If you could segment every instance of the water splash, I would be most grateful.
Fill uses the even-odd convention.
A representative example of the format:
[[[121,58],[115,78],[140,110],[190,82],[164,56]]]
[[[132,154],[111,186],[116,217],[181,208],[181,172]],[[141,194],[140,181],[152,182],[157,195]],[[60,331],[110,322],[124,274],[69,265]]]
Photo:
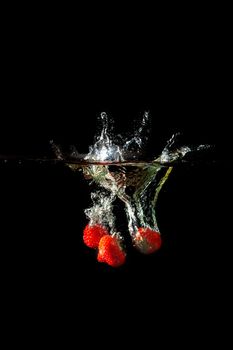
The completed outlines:
[[[84,159],[88,161],[98,161],[102,162],[107,161],[117,161],[119,162],[124,160],[122,152],[120,149],[119,145],[115,144],[113,138],[112,140],[111,135],[109,129],[109,120],[106,113],[102,112],[104,113],[101,113],[100,120],[102,124],[102,128],[101,133],[97,138],[97,139],[94,145],[89,147],[89,152]]]
[[[140,125],[130,137],[116,137],[110,130],[109,120],[106,113],[101,113],[100,120],[102,124],[101,132],[97,135],[95,144],[89,148],[89,152],[84,158],[86,163],[81,167],[85,178],[89,180],[97,186],[91,194],[92,202],[92,207],[85,210],[89,222],[84,231],[84,242],[92,248],[93,245],[89,243],[92,239],[96,242],[97,235],[99,243],[95,247],[99,250],[98,260],[107,263],[112,266],[118,266],[124,263],[126,254],[123,249],[122,244],[124,235],[118,232],[115,222],[113,211],[116,199],[120,200],[124,206],[128,223],[128,231],[130,235],[134,246],[143,253],[148,254],[153,252],[160,248],[161,242],[160,232],[156,216],[156,206],[159,193],[170,174],[175,162],[183,160],[187,154],[205,149],[209,146],[204,145],[196,146],[176,146],[179,134],[173,135],[164,148],[159,156],[149,161],[140,161],[145,141],[148,137],[148,130],[149,114],[145,113],[141,121]],[[103,247],[101,242],[106,242],[105,235],[109,235],[113,240],[109,246]],[[68,165],[75,170],[78,166]],[[113,244],[114,246],[114,252],[110,251]]]
[[[84,160],[91,161],[103,161],[122,162],[130,158],[130,160],[137,159],[142,151],[143,147],[148,136],[144,134],[148,133],[149,113],[145,112],[140,123],[135,130],[132,136],[128,137],[124,137],[120,135],[116,136],[110,131],[112,127],[113,121],[110,120],[104,111],[100,116],[100,122],[102,126],[100,134],[96,136],[96,141],[93,146],[90,146],[89,151]]]

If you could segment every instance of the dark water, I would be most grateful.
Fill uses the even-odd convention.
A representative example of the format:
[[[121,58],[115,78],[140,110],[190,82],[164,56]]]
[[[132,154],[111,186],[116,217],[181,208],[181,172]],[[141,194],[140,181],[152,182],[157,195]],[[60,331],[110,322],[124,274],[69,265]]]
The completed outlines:
[[[229,174],[217,165],[185,166],[176,167],[171,174],[161,193],[158,202],[158,222],[163,234],[163,247],[160,252],[148,257],[142,256],[129,246],[129,258],[125,266],[117,271],[111,271],[111,269],[96,262],[95,254],[83,245],[82,238],[82,230],[87,222],[83,210],[90,205],[90,187],[80,172],[73,172],[62,165],[34,164],[20,165],[6,164],[1,166],[1,196],[2,246],[4,258],[4,263],[10,276],[15,274],[25,280],[49,279],[55,279],[57,283],[61,279],[68,279],[71,284],[74,276],[94,278],[113,275],[117,278],[130,275],[136,281],[145,276],[149,278],[163,278],[163,274],[176,275],[182,278],[188,266],[191,274],[198,271],[202,276],[204,269],[212,269],[216,264],[228,238],[226,224],[229,220],[229,208],[226,204],[227,192],[222,186],[221,177]],[[127,225],[122,215],[122,229]]]

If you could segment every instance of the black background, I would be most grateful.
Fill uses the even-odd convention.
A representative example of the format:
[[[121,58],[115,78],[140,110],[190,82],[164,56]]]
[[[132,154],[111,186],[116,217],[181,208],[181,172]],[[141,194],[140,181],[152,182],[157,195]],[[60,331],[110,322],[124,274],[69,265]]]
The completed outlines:
[[[117,270],[96,262],[96,253],[85,247],[82,241],[82,231],[87,222],[83,210],[90,205],[90,188],[79,173],[74,173],[61,165],[50,165],[27,163],[1,162],[0,169],[1,193],[1,235],[2,265],[5,276],[5,287],[17,307],[31,303],[39,309],[49,304],[55,314],[65,307],[77,311],[82,302],[97,311],[107,297],[113,304],[124,301],[138,310],[144,302],[147,309],[182,304],[185,297],[192,301],[203,300],[211,309],[212,303],[209,298],[219,286],[227,291],[230,256],[230,236],[231,164],[230,92],[228,84],[230,75],[229,66],[230,57],[226,36],[213,28],[200,33],[185,26],[176,31],[163,29],[158,32],[149,20],[150,25],[142,35],[141,30],[118,33],[117,29],[106,36],[106,24],[96,34],[94,29],[88,34],[86,28],[59,30],[53,27],[42,32],[42,23],[31,30],[32,24],[7,30],[7,37],[3,52],[0,139],[0,154],[12,155],[53,156],[49,143],[51,139],[64,146],[75,144],[80,152],[86,152],[93,139],[97,126],[97,116],[103,111],[109,113],[115,121],[117,129],[131,129],[134,120],[149,110],[152,119],[150,148],[157,155],[174,132],[181,131],[187,144],[215,144],[214,162],[192,166],[182,166],[175,169],[161,192],[158,204],[158,222],[163,236],[163,246],[159,252],[150,256],[142,256],[129,245],[127,263]]]

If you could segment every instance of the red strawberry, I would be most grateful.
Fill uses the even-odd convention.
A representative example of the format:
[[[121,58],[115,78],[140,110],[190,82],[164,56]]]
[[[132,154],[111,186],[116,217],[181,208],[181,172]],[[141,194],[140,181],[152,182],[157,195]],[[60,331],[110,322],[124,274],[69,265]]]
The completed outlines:
[[[137,249],[139,249],[142,253],[147,254],[153,253],[154,252],[158,250],[161,246],[162,242],[161,238],[160,233],[156,231],[149,228],[139,228],[134,238],[134,243]]]
[[[102,237],[109,234],[106,228],[103,226],[99,224],[92,225],[88,224],[87,224],[84,230],[83,234],[83,238],[84,242],[88,247],[93,248],[98,248],[99,242]]]
[[[126,257],[125,253],[120,246],[120,245],[116,237],[108,235],[104,235],[101,239],[99,243],[99,250],[97,260],[100,262],[104,262],[113,267],[117,267],[123,265],[125,261]]]

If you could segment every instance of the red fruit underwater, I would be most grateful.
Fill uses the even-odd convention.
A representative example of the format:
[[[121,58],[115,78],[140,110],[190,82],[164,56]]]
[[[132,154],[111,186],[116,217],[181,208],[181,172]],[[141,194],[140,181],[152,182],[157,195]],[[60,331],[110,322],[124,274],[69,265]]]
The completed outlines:
[[[86,245],[91,248],[98,248],[99,242],[102,237],[109,234],[106,228],[103,226],[99,224],[92,225],[88,224],[87,224],[84,230],[83,235],[83,240]]]
[[[99,243],[99,248],[97,260],[100,262],[104,262],[113,267],[117,267],[123,265],[125,261],[126,257],[125,253],[122,249],[117,238],[113,236],[108,235],[104,235],[101,239]]]
[[[134,238],[134,243],[137,249],[139,249],[142,253],[147,254],[153,253],[154,252],[158,250],[161,246],[162,242],[161,238],[160,233],[156,231],[149,228],[139,228]]]

